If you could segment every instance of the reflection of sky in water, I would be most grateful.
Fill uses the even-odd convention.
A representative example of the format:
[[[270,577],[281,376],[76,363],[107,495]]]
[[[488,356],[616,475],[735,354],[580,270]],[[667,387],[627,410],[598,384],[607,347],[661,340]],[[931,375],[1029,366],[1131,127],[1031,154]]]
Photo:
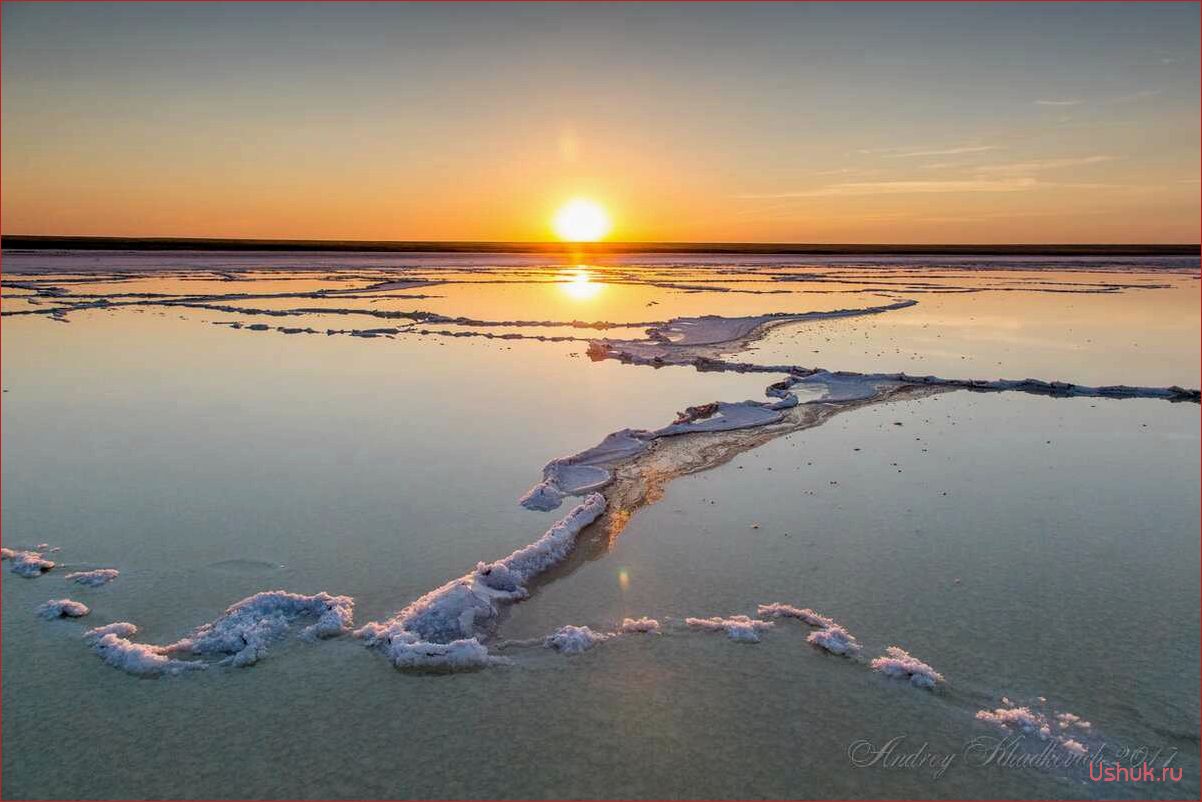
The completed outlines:
[[[637,513],[611,552],[514,607],[504,635],[536,637],[566,623],[608,628],[626,616],[731,615],[773,600],[813,607],[844,622],[873,652],[896,642],[948,675],[953,689],[935,699],[807,649],[801,628],[784,621],[756,647],[702,635],[623,640],[573,659],[535,653],[518,668],[445,678],[402,676],[349,638],[317,645],[282,641],[256,669],[144,683],[106,668],[73,637],[80,625],[37,620],[31,609],[67,587],[55,574],[28,582],[4,573],[4,767],[6,795],[409,796],[607,796],[1079,795],[1082,789],[1049,773],[958,768],[935,785],[921,776],[847,771],[845,749],[852,740],[906,734],[947,750],[989,730],[971,722],[975,706],[1042,695],[1087,718],[1111,741],[1183,748],[1189,794],[1197,793],[1196,734],[1198,659],[1198,413],[1195,405],[955,393],[850,412],[670,485],[664,500]],[[360,622],[380,618],[475,564],[531,542],[554,518],[515,505],[547,459],[586,447],[617,428],[659,426],[688,404],[759,397],[771,377],[632,367],[583,359],[583,344],[412,337],[387,340],[242,332],[208,324],[228,313],[153,308],[80,312],[70,324],[6,317],[3,345],[3,522],[6,546],[50,541],[69,567],[120,567],[122,576],[106,589],[69,589],[94,609],[89,624],[133,620],[152,643],[169,641],[258,589],[352,594]],[[885,315],[777,329],[749,357],[841,368],[1198,386],[1197,283],[1171,278],[1179,288],[1108,295],[1053,295],[1022,292],[917,295],[919,306]],[[788,295],[694,293],[637,284],[590,267],[550,271],[546,285],[451,284],[405,291],[441,298],[352,303],[503,320],[657,320],[679,315],[835,308],[880,302],[821,283],[787,282]],[[116,281],[109,291],[256,292],[256,282]],[[334,298],[253,301],[262,308],[351,304]],[[396,325],[315,315],[314,327]],[[649,755],[672,752],[653,773],[629,772]],[[267,292],[313,288],[306,281],[273,280]]]

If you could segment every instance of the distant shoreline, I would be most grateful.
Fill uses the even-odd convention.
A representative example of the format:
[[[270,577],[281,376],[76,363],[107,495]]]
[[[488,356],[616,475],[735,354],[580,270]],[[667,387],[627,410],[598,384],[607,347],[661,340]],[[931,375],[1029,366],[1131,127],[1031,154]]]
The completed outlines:
[[[372,241],[187,238],[142,238],[75,236],[4,235],[0,239],[0,248],[6,250],[256,251],[463,253],[535,253],[600,255],[634,253],[694,254],[881,255],[1049,256],[1167,256],[1200,255],[1202,246],[1194,244],[868,244],[620,242],[575,244],[538,242]]]

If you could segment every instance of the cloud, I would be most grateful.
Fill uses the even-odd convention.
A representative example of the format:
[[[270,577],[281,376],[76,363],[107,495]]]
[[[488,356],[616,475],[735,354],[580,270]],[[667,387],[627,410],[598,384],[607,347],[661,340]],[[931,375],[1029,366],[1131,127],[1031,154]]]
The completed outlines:
[[[975,168],[976,173],[986,175],[1024,175],[1041,171],[1090,165],[1112,161],[1114,157],[1103,155],[1093,155],[1084,157],[1035,160],[1004,164],[986,165]]]
[[[1113,97],[1109,99],[1109,103],[1124,103],[1133,102],[1163,94],[1164,89],[1151,89],[1147,90],[1142,90],[1128,94]]]
[[[958,155],[990,151],[999,149],[999,146],[987,145],[976,145],[974,146],[962,146],[940,149],[914,150],[892,154],[896,158],[904,158],[932,156]]]
[[[1084,101],[1076,99],[1060,100],[1039,99],[1034,101],[1035,104],[1044,106],[1061,107],[1074,106],[1082,104]]]
[[[937,181],[909,180],[874,182],[844,182],[809,190],[767,194],[746,194],[738,197],[746,199],[758,199],[891,194],[910,194],[976,192],[1008,192],[1029,190],[1037,185],[1035,179],[1027,177],[1006,178],[995,179],[987,178],[980,179]]]

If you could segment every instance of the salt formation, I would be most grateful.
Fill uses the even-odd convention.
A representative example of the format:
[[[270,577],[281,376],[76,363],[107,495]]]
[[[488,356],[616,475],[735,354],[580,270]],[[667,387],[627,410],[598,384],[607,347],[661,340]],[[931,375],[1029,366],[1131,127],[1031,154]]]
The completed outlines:
[[[594,631],[587,626],[565,625],[544,640],[544,644],[548,647],[566,654],[578,654],[591,648],[598,643],[608,640],[611,635]]]
[[[619,631],[623,633],[636,633],[661,634],[661,626],[658,620],[646,617],[642,617],[637,619],[625,618],[620,626]]]
[[[21,576],[30,578],[39,576],[55,567],[55,562],[44,559],[40,551],[12,550],[5,548],[0,548],[0,560],[8,560],[11,564],[11,571]]]
[[[936,684],[944,681],[944,677],[927,664],[917,659],[901,648],[896,646],[891,646],[886,649],[886,655],[873,659],[870,664],[871,668],[892,677],[903,678],[908,678],[915,687],[934,688]]]
[[[64,599],[49,600],[38,607],[37,614],[48,620],[63,617],[81,617],[89,614],[90,608],[79,602],[64,598]]]
[[[170,659],[168,654],[187,653],[212,657],[223,656],[219,665],[250,666],[265,656],[269,643],[283,635],[292,623],[303,618],[317,619],[301,631],[301,638],[312,639],[331,637],[349,631],[352,623],[354,602],[350,597],[333,595],[323,592],[310,596],[280,591],[269,591],[253,595],[231,606],[218,618],[197,628],[190,636],[164,646],[134,643],[127,638],[137,632],[137,627],[127,622],[119,622],[88,631],[85,636],[105,662],[130,673],[143,676],[205,668],[207,664],[200,661],[185,661]]]
[[[763,616],[795,618],[817,627],[828,627],[835,626],[835,622],[830,618],[823,616],[808,608],[798,608],[794,606],[780,603],[758,605],[758,615]]]
[[[136,643],[127,639],[139,630],[135,625],[127,622],[117,622],[84,632],[84,639],[91,644],[92,648],[105,663],[135,676],[150,677],[164,674],[177,675],[185,671],[207,669],[207,664],[200,661],[184,661],[173,659],[167,656],[165,647]]]
[[[594,492],[533,543],[491,564],[479,563],[475,570],[426,594],[385,622],[369,622],[354,633],[369,646],[381,649],[398,668],[434,668],[450,670],[485,667],[505,660],[490,655],[480,639],[496,621],[501,607],[528,598],[527,583],[545,571],[563,561],[573,551],[577,535],[605,511],[606,501],[602,495]]]
[[[96,570],[69,573],[64,576],[64,580],[72,580],[79,584],[91,587],[97,587],[102,586],[112,581],[118,577],[119,571],[115,569],[94,569]]]
[[[1066,712],[1055,713],[1051,718],[1044,713],[1027,706],[1018,706],[1006,698],[1002,699],[1004,706],[991,710],[980,710],[975,715],[976,719],[999,727],[1008,731],[1035,736],[1042,740],[1052,740],[1059,744],[1067,751],[1076,755],[1088,754],[1088,749],[1068,732],[1073,729],[1088,732],[1092,729],[1091,723],[1074,714]]]
[[[760,642],[759,631],[775,626],[772,622],[752,619],[744,615],[737,615],[729,618],[714,617],[708,618],[686,618],[686,624],[691,627],[712,631],[723,631],[732,640],[751,643],[756,643]]]
[[[301,618],[317,618],[316,622],[301,630],[301,637],[312,640],[340,635],[350,630],[353,618],[353,599],[323,592],[310,596],[280,591],[270,591],[256,594],[233,605],[217,619],[196,629],[192,635],[164,648],[169,652],[189,652],[200,655],[227,655],[220,663],[237,666],[252,665],[265,655],[269,643],[283,635],[291,623]]]
[[[836,655],[847,655],[859,653],[861,647],[856,638],[842,627],[837,625],[813,631],[807,638],[807,642],[820,647]]]
[[[557,508],[565,495],[579,495],[600,490],[612,480],[611,465],[635,456],[647,449],[654,435],[648,431],[624,429],[607,435],[598,445],[573,455],[553,460],[543,468],[543,480],[524,495],[520,501],[525,508],[544,511]]]
[[[778,618],[795,618],[820,629],[807,635],[807,642],[824,649],[834,654],[848,656],[858,654],[862,648],[856,638],[843,627],[830,618],[817,613],[810,608],[800,608],[782,603],[760,604],[757,611],[760,616],[768,616]]]

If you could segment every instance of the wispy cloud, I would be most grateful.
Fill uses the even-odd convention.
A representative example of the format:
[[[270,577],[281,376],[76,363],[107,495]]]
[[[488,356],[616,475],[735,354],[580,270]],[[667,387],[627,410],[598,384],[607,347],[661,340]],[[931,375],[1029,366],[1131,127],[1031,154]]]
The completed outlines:
[[[1035,179],[1027,177],[1012,178],[958,180],[942,181],[920,181],[844,182],[808,190],[768,194],[745,194],[738,197],[746,199],[775,199],[813,197],[893,194],[954,193],[975,192],[1009,192],[1029,190],[1038,185]]]
[[[1156,96],[1163,94],[1164,89],[1148,89],[1109,98],[1109,103],[1126,103],[1133,102]]]
[[[958,155],[991,151],[1000,149],[999,146],[989,145],[972,145],[938,149],[914,150],[892,154],[893,157],[900,158],[923,157]]]
[[[1055,100],[1051,99],[1039,99],[1034,101],[1035,105],[1058,107],[1063,107],[1074,106],[1082,104],[1084,101],[1076,99]]]
[[[1104,155],[1092,155],[1083,157],[1036,160],[1003,164],[985,165],[975,168],[977,173],[985,175],[1023,175],[1050,170],[1084,166],[1112,161],[1115,157]]]

